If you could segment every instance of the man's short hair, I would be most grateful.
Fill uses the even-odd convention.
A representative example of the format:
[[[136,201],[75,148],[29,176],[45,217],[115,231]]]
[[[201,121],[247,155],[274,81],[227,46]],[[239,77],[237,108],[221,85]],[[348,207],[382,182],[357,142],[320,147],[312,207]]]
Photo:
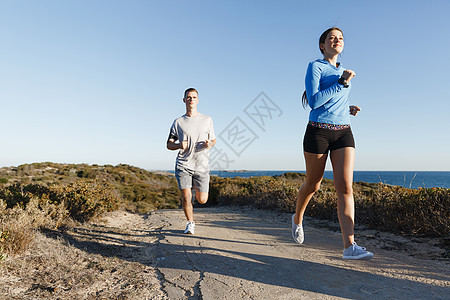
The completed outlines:
[[[185,91],[184,96],[185,99],[186,97],[186,95],[190,92],[196,92],[198,96],[198,91],[194,88],[189,88]]]

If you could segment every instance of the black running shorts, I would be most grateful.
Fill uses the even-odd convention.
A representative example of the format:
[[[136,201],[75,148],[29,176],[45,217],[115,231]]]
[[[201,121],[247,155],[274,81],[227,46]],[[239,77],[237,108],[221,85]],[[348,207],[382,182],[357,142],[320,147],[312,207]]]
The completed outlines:
[[[351,128],[348,128],[340,130],[333,130],[315,127],[308,124],[305,134],[303,142],[303,148],[305,152],[320,154],[325,154],[331,151],[342,148],[347,147],[351,147],[355,148],[355,144]]]

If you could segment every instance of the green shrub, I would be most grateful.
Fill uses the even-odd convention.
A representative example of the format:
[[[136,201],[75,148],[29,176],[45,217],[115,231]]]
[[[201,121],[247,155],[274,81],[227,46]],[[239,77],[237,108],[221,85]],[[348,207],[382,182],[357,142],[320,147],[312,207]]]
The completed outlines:
[[[106,183],[99,183],[95,181],[78,181],[63,187],[57,186],[53,187],[57,192],[59,197],[59,201],[63,202],[69,213],[72,218],[79,221],[86,221],[105,212],[116,210],[119,206],[120,201],[120,197],[112,186]]]
[[[377,188],[362,193],[356,194],[355,198],[356,215],[358,220],[371,227],[383,230],[418,235],[437,236],[448,235],[450,231],[450,189],[440,188],[430,188],[410,189],[397,186],[388,186],[380,184]]]
[[[211,204],[228,205],[251,205],[259,208],[274,209],[284,211],[290,211],[296,200],[297,188],[290,184],[272,177],[257,177],[245,178],[226,178],[212,177],[210,188],[210,200]]]
[[[38,184],[32,184],[24,185],[17,183],[13,185],[0,189],[0,197],[6,204],[6,208],[11,208],[18,206],[24,210],[32,198],[40,199],[39,204],[41,206],[47,203],[54,204],[59,204],[63,203],[69,212],[69,216],[75,220],[84,221],[88,220],[93,217],[101,214],[107,211],[111,211],[117,209],[121,200],[119,195],[113,186],[107,183],[99,183],[95,181],[85,180],[81,180],[65,186],[57,185],[53,185],[49,187]]]

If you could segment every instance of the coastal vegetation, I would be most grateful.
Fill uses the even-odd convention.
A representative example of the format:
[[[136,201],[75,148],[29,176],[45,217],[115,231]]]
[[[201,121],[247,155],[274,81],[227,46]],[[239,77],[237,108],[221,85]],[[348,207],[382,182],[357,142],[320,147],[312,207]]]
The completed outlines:
[[[35,163],[22,165],[16,167],[0,168],[0,262],[8,255],[22,253],[33,240],[37,230],[53,230],[70,226],[76,222],[83,222],[91,220],[101,215],[105,212],[121,209],[138,213],[143,213],[155,209],[172,208],[179,207],[178,190],[175,179],[169,175],[149,172],[129,165],[105,166],[78,164]]]
[[[179,207],[179,193],[175,179],[172,174],[148,171],[128,165],[105,166],[80,164],[35,163],[0,169],[0,262],[8,255],[24,252],[33,240],[36,231],[57,230],[81,222],[85,222],[101,216],[105,212],[121,209],[137,213],[145,213],[152,210]],[[373,229],[407,235],[440,237],[448,242],[450,223],[450,189],[436,188],[410,189],[391,185],[356,182],[354,186],[356,213],[356,222]],[[296,195],[305,178],[304,174],[288,173],[275,177],[227,178],[211,177],[210,198],[207,205],[229,205],[252,206],[256,208],[291,212],[295,210]],[[315,195],[307,209],[307,215],[317,218],[337,221],[335,192],[332,180],[324,179],[321,188]]]
[[[448,237],[450,232],[450,189],[440,188],[427,188],[413,189],[377,183],[354,182],[355,214],[356,223],[365,225],[373,229],[408,235],[436,237]],[[225,178],[213,177],[211,184],[210,196],[212,204],[219,205],[251,205],[256,208],[276,210],[287,212],[295,212],[297,189],[304,183],[305,175],[298,173],[286,173],[280,176],[268,177],[236,178]],[[338,222],[336,202],[336,193],[332,180],[323,179],[321,188],[313,197],[310,204],[307,208],[306,215]]]

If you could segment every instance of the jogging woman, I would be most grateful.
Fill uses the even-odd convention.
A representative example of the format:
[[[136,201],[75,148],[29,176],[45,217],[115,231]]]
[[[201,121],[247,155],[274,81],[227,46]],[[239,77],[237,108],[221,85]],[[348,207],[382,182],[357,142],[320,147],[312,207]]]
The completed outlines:
[[[306,166],[306,179],[299,191],[297,197],[296,213],[292,217],[292,231],[293,239],[298,243],[303,243],[304,237],[302,222],[307,205],[315,192],[319,190],[328,156],[330,157],[333,169],[334,182],[337,194],[337,208],[344,246],[343,259],[373,259],[373,253],[369,252],[364,248],[357,245],[354,240],[354,202],[352,185],[355,155],[355,145],[350,125],[350,115],[355,116],[361,109],[357,106],[349,106],[348,95],[350,91],[352,78],[356,75],[354,71],[346,69],[337,61],[339,54],[343,51],[344,43],[343,32],[338,28],[334,27],[327,30],[322,34],[319,40],[319,48],[324,57],[309,63],[305,79],[305,91],[302,98],[303,106],[309,105],[311,109],[303,143]]]

